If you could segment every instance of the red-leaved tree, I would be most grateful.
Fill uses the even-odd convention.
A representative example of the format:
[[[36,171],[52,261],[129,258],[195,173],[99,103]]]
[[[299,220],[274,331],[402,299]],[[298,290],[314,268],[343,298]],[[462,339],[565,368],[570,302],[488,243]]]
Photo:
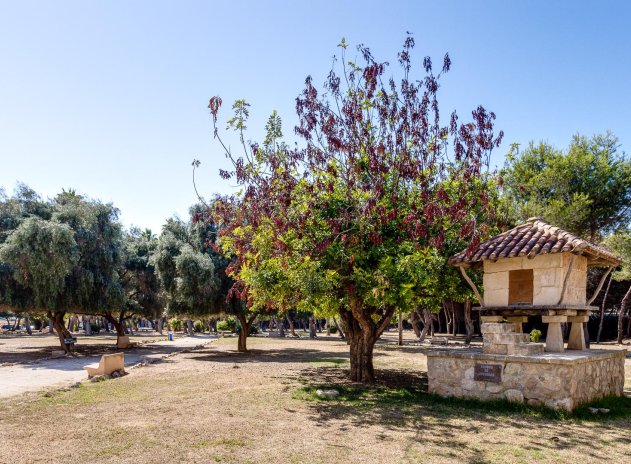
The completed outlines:
[[[494,215],[483,184],[490,154],[500,143],[503,133],[494,134],[494,114],[480,106],[473,111],[471,121],[461,122],[454,111],[444,124],[439,112],[438,95],[440,78],[452,65],[447,54],[437,74],[429,56],[423,59],[420,76],[413,77],[412,58],[414,39],[408,35],[397,60],[401,68],[400,79],[386,78],[388,63],[376,61],[367,47],[357,46],[362,65],[346,60],[347,43],[342,40],[340,59],[329,74],[321,91],[308,76],[304,90],[295,101],[299,123],[294,131],[305,143],[293,148],[282,142],[281,120],[274,114],[268,121],[266,139],[259,144],[247,142],[244,135],[248,113],[248,103],[238,100],[233,107],[235,115],[227,124],[239,132],[244,154],[236,157],[223,143],[217,124],[221,98],[213,97],[209,104],[216,135],[235,169],[221,174],[243,186],[242,195],[217,201],[213,212],[220,226],[222,248],[237,258],[230,271],[237,283],[235,290],[252,308],[305,306],[338,312],[344,322],[350,342],[352,381],[374,382],[373,347],[397,309],[408,309],[412,298],[409,289],[419,285],[435,267],[436,254],[452,236],[466,240],[475,247],[486,225],[477,223],[475,212]]]

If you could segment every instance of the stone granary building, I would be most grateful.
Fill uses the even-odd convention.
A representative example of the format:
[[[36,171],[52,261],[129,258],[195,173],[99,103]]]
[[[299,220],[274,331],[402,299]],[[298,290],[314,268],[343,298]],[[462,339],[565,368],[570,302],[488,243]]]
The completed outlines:
[[[479,299],[482,321],[493,322],[504,318],[515,324],[519,332],[522,323],[527,321],[529,316],[541,316],[543,322],[548,324],[546,343],[546,352],[562,352],[564,348],[561,329],[561,323],[571,323],[568,349],[585,350],[584,324],[595,307],[590,306],[601,289],[606,277],[612,269],[621,264],[622,260],[605,249],[536,218],[531,218],[525,223],[485,241],[472,251],[466,250],[450,258],[449,263],[459,268]],[[587,296],[587,269],[592,266],[602,266],[610,268],[603,276],[593,295]],[[483,269],[484,293],[482,297],[466,273],[466,268]]]
[[[428,352],[428,391],[439,395],[491,400],[502,399],[570,411],[579,406],[609,395],[621,396],[623,392],[625,350],[585,350],[584,324],[594,308],[591,304],[601,288],[607,274],[622,261],[606,250],[534,217],[525,223],[488,240],[472,251],[464,251],[452,257],[449,262],[458,267],[480,301],[483,341],[483,348],[449,349]],[[530,316],[540,316],[548,326],[545,350],[543,344],[531,342],[528,334],[521,333]],[[592,296],[586,294],[587,270],[591,266],[609,267]],[[483,269],[484,295],[480,294],[466,272],[467,268]],[[561,329],[561,323],[571,323],[568,351],[564,347]]]

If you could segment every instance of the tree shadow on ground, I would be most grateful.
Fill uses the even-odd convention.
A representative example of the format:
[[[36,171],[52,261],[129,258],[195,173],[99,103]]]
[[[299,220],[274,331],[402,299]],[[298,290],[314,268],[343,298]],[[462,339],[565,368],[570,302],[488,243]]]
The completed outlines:
[[[191,354],[190,359],[198,361],[226,363],[303,363],[315,365],[319,364],[334,365],[342,365],[348,363],[349,356],[346,352],[328,351],[324,351],[317,349],[284,347],[277,349],[269,349],[267,348],[263,350],[251,349],[246,353],[240,353],[236,351],[218,350],[211,349],[196,353]],[[377,353],[376,356],[384,356]]]
[[[349,381],[347,369],[327,367],[304,368],[294,379],[300,385],[293,396],[308,402],[312,420],[322,427],[327,427],[333,422],[348,424],[354,427],[379,426],[386,430],[407,431],[414,434],[414,441],[421,447],[432,445],[447,458],[466,456],[466,462],[477,463],[486,462],[476,440],[471,440],[471,434],[492,435],[495,446],[515,447],[512,437],[528,443],[520,447],[532,453],[546,453],[552,450],[579,449],[582,454],[597,460],[607,457],[607,441],[599,440],[600,436],[608,435],[610,441],[631,445],[631,437],[627,434],[631,423],[631,397],[603,399],[597,406],[611,408],[611,416],[590,416],[586,406],[571,414],[502,401],[486,402],[471,400],[441,398],[427,393],[427,374],[385,368],[376,372],[376,383],[370,387]],[[320,399],[315,392],[320,388],[334,388],[340,392],[339,398],[327,400]],[[341,425],[340,430],[348,429],[348,425]]]

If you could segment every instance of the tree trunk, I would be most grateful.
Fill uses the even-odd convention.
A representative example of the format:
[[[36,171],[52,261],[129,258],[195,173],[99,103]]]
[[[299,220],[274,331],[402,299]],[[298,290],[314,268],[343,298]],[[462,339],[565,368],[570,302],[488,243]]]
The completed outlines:
[[[64,342],[66,338],[71,338],[71,334],[65,326],[64,323],[64,317],[66,313],[65,311],[50,312],[49,310],[48,315],[49,319],[52,323],[55,331],[58,335],[60,341],[60,345],[63,350],[67,353],[72,353],[72,345],[68,345]]]
[[[375,322],[372,318],[371,312],[367,311],[356,302],[354,302],[355,306],[351,302],[351,311],[342,311],[341,315],[344,320],[346,330],[346,334],[350,342],[350,361],[351,367],[350,380],[365,383],[374,383],[375,377],[373,363],[373,352],[375,343],[388,325],[395,311],[395,307],[388,307],[382,315],[379,321]]]
[[[345,329],[342,326],[341,321],[338,321],[334,316],[333,321],[335,322],[339,335],[342,340],[346,339],[345,333]]]
[[[606,303],[607,298],[611,283],[613,275],[613,273],[611,273],[607,287],[601,304],[600,315],[599,326],[596,339],[596,343],[600,343],[600,341],[604,320],[604,314]]]
[[[445,316],[446,324],[446,331],[447,335],[450,335],[452,331],[452,315],[450,314],[449,305],[447,301],[443,301],[443,308]]]
[[[117,347],[119,343],[119,338],[125,335],[124,316],[124,312],[121,312],[118,319],[113,316],[112,313],[108,312],[103,315],[106,320],[112,324],[116,332],[117,336]]]
[[[288,321],[289,325],[290,332],[293,337],[296,337],[295,328],[293,318],[289,318],[291,317],[288,315],[286,317]]]
[[[157,329],[160,335],[163,335],[163,332],[164,318],[162,317],[158,319],[157,325]]]
[[[474,325],[471,316],[471,302],[468,297],[465,302],[464,311],[466,331],[465,345],[470,345],[473,335]]]
[[[55,333],[54,326],[54,322],[52,317],[49,317],[49,334],[53,334]]]
[[[188,334],[189,336],[193,336],[194,335],[193,330],[193,320],[189,319],[187,321]]]
[[[617,343],[622,345],[623,335],[623,316],[628,312],[628,307],[631,303],[631,285],[622,300],[621,306],[618,319],[618,334]]]
[[[83,316],[83,321],[84,331],[86,336],[90,336],[92,335],[91,326],[91,322],[89,317],[85,316]]]
[[[107,321],[112,324],[116,332],[117,336],[117,338],[125,335],[125,331],[124,324],[123,320],[118,319],[114,317],[111,313],[107,312],[109,313],[104,313],[104,316]]]
[[[410,316],[410,323],[417,338],[418,339],[420,339],[421,335],[421,331],[419,327],[420,318],[417,312],[418,311],[412,311],[411,315]]]
[[[32,335],[32,330],[28,313],[27,312],[24,316],[25,327],[28,334],[31,335]]]
[[[423,317],[424,325],[419,338],[420,342],[422,343],[426,337],[429,331],[430,335],[433,336],[433,330],[432,332],[433,325],[433,321],[431,313],[428,308],[423,308]]]
[[[312,315],[309,319],[309,336],[311,339],[315,339],[317,335],[316,334],[316,324],[315,319]]]
[[[403,346],[403,319],[402,314],[399,314],[398,321],[398,346]]]
[[[238,352],[245,353],[247,352],[247,338],[249,335],[252,323],[253,323],[257,315],[252,315],[248,319],[244,314],[240,314],[237,316],[241,325],[241,329],[239,333],[238,342]]]

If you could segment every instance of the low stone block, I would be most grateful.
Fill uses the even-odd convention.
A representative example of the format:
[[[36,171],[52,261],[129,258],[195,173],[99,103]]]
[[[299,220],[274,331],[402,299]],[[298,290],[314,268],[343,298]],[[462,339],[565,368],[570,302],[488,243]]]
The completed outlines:
[[[317,396],[322,398],[331,399],[335,398],[339,396],[339,391],[338,391],[334,389],[319,389],[315,392]]]
[[[513,345],[509,345],[507,354],[511,355],[524,356],[535,356],[544,354],[545,350],[543,344],[535,343],[523,343],[521,344]]]
[[[481,330],[483,335],[492,333],[494,334],[505,333],[509,333],[514,332],[514,324],[504,323],[482,323]]]
[[[490,333],[483,336],[484,343],[509,344],[510,345],[512,344],[527,343],[531,340],[529,334],[515,333]]]
[[[482,352],[485,354],[491,354],[506,355],[508,354],[508,350],[507,345],[493,344],[484,344]]]
[[[561,356],[554,354],[543,354],[539,356],[518,356],[506,355],[506,357],[491,356],[481,353],[477,350],[467,350],[428,352],[428,386],[430,392],[442,395],[487,400],[505,398],[511,401],[521,401],[534,406],[544,405],[554,409],[572,410],[579,406],[609,395],[623,396],[625,352],[612,351],[608,352],[569,352]],[[503,366],[501,382],[476,381],[470,377],[479,363],[491,363]],[[542,348],[540,344],[524,344],[530,346]]]

